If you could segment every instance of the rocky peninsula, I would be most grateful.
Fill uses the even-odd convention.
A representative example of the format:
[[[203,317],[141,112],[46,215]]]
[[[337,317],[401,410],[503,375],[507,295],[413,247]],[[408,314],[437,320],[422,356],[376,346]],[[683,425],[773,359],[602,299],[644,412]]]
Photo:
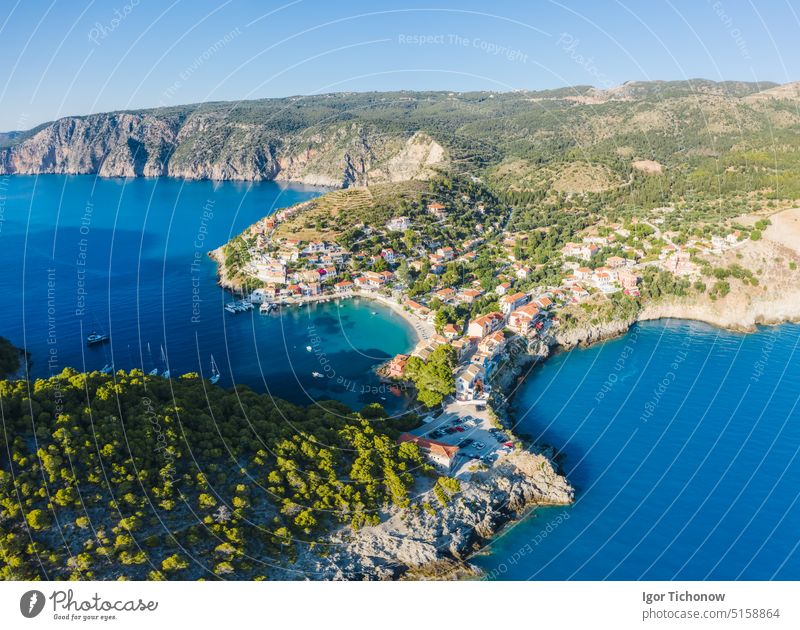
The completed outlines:
[[[309,553],[300,558],[295,568],[301,567],[303,572],[318,579],[399,579],[404,577],[443,579],[476,575],[476,570],[466,561],[507,524],[536,506],[569,504],[573,501],[574,491],[564,477],[557,473],[552,461],[542,453],[518,451],[501,458],[490,468],[475,473],[467,480],[460,481],[460,490],[453,495],[447,505],[439,506],[430,489],[417,496],[416,500],[438,506],[430,511],[421,508],[396,510],[378,525],[365,528],[357,532],[342,529],[333,534],[327,542],[331,552],[324,557]]]

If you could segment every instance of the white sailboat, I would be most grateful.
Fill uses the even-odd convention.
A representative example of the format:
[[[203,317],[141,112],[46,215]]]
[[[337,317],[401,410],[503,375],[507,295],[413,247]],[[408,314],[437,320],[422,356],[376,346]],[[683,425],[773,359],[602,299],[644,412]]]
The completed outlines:
[[[170,378],[170,371],[168,366],[164,349],[162,344],[160,349],[161,353],[161,359],[165,367],[165,369],[162,375],[163,378],[168,379]]]
[[[212,353],[211,358],[211,375],[209,379],[212,384],[216,384],[220,379],[221,375],[215,362],[214,358]]]

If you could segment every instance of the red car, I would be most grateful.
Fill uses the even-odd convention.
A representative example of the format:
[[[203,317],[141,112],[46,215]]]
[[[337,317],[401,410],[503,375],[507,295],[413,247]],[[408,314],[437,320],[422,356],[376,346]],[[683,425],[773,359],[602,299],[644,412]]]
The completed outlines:
[[[465,431],[464,427],[460,426],[456,426],[455,428],[454,426],[455,431],[459,432],[460,433]]]

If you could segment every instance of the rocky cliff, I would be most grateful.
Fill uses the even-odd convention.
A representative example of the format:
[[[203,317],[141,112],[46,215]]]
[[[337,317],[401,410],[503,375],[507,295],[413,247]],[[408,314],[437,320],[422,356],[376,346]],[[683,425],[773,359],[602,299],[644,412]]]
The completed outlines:
[[[356,533],[346,530],[339,531],[329,540],[331,552],[323,558],[310,554],[300,560],[304,573],[317,579],[396,579],[412,571],[416,577],[426,576],[426,570],[437,571],[441,566],[464,567],[464,561],[505,525],[533,506],[570,504],[575,493],[565,478],[558,474],[547,456],[523,451],[517,451],[501,458],[489,469],[474,473],[468,480],[461,481],[461,488],[445,506],[440,506],[430,490],[420,498],[436,508],[431,511],[420,509],[401,509],[377,526],[365,528]]]
[[[566,329],[556,326],[553,331],[553,342],[562,349],[570,349],[580,345],[585,346],[621,335],[627,332],[637,318],[632,318],[625,320],[615,319],[610,321],[593,324],[584,324]]]
[[[113,113],[60,119],[10,146],[0,150],[0,174],[96,174],[105,177],[169,176],[188,179],[293,181],[332,187],[358,186],[373,183],[426,179],[446,160],[445,150],[425,133],[410,131],[383,132],[368,123],[344,121],[290,129],[268,122],[234,118],[218,111],[164,112],[155,111],[139,113]]]

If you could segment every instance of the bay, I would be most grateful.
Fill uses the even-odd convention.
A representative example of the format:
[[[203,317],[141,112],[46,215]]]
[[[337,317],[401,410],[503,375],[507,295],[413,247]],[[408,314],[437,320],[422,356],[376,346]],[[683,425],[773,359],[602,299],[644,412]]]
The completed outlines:
[[[414,345],[414,331],[402,318],[387,308],[367,300],[332,302],[306,307],[284,309],[281,314],[261,315],[256,311],[231,316],[222,307],[234,298],[216,284],[216,265],[205,255],[267,214],[323,193],[320,189],[271,183],[185,181],[168,178],[104,179],[91,176],[5,176],[0,183],[0,290],[4,299],[0,315],[0,334],[32,353],[31,377],[46,377],[68,367],[94,371],[112,363],[115,369],[170,370],[173,376],[195,371],[208,377],[212,353],[222,373],[220,385],[244,384],[303,405],[331,397],[356,408],[377,401],[391,410],[403,408],[406,399],[382,388],[372,370],[387,358]],[[85,338],[92,331],[110,335],[110,344],[86,347]]]

